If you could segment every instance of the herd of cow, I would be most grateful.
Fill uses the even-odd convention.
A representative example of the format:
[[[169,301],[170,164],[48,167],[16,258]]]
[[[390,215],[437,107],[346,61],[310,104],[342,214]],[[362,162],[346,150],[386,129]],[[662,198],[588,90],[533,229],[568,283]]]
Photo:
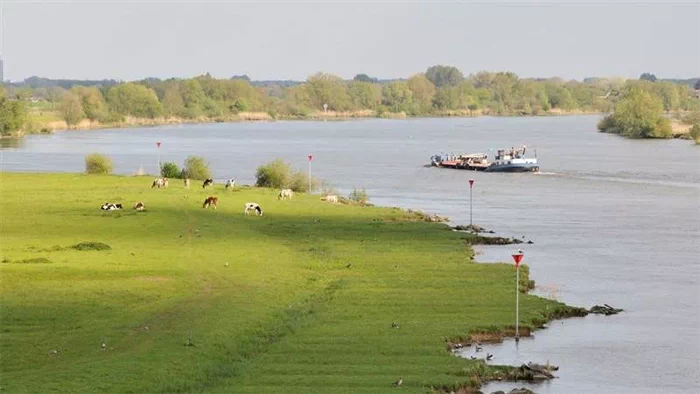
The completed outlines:
[[[254,211],[259,216],[263,216],[263,211],[260,205],[254,202],[248,202],[244,204],[244,214],[246,215]],[[210,207],[217,208],[219,199],[215,196],[209,196],[204,201],[202,207],[206,209]],[[162,177],[154,179],[151,188],[167,188],[169,183],[167,178]],[[119,210],[123,209],[123,205],[119,203],[112,203],[106,202],[101,206],[101,210]],[[292,199],[294,192],[290,189],[281,189],[278,195],[278,200]],[[338,203],[339,199],[337,195],[328,195],[321,197],[322,201],[333,203]],[[208,178],[203,181],[202,188],[204,189],[213,187],[214,182],[213,178]],[[231,190],[235,187],[236,179],[228,179],[225,183],[225,188]],[[138,211],[145,211],[145,203],[138,201],[133,208]],[[184,184],[185,188],[190,188],[190,179],[184,179]]]

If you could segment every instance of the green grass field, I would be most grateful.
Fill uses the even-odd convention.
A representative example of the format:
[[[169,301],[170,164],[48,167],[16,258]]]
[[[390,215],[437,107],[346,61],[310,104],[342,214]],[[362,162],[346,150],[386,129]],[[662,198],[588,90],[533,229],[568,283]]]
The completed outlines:
[[[398,209],[326,204],[316,196],[298,195],[291,201],[277,201],[275,190],[244,188],[226,192],[221,185],[205,192],[194,183],[190,191],[173,179],[168,190],[150,189],[150,177],[91,176],[76,174],[26,174],[0,173],[0,325],[0,391],[7,393],[159,393],[182,392],[240,393],[426,393],[432,386],[461,384],[470,378],[463,371],[475,362],[454,357],[447,351],[446,340],[478,330],[498,330],[513,324],[513,265],[471,263],[472,252],[462,239],[467,235],[451,231],[444,224],[426,223]],[[521,297],[521,320],[527,325],[565,307],[561,304],[529,295]],[[103,242],[112,250],[88,251],[69,248],[79,242]],[[260,202],[266,213],[261,217],[243,215],[244,202]],[[202,200],[209,195],[220,196],[219,210],[201,209]],[[124,203],[126,210],[105,212],[98,209],[105,201]],[[145,213],[129,209],[137,200],[147,204]],[[397,389],[390,384],[402,376],[405,384]]]

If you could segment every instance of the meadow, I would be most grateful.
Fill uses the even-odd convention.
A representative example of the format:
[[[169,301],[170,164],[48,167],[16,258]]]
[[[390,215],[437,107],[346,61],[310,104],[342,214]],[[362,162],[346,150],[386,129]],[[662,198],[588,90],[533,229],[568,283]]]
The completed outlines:
[[[161,393],[184,392],[235,393],[426,393],[439,386],[458,386],[485,375],[483,362],[457,358],[448,352],[447,342],[480,331],[500,331],[513,325],[515,272],[512,264],[477,264],[463,233],[452,231],[446,224],[423,222],[421,216],[398,209],[324,203],[315,195],[297,195],[290,201],[277,201],[275,190],[245,187],[226,192],[221,184],[208,191],[195,182],[189,190],[173,179],[168,189],[150,189],[152,178],[71,174],[34,174],[0,173],[0,391],[8,393]],[[531,327],[568,309],[562,304],[530,295],[521,295],[521,324]],[[264,216],[243,216],[243,204],[250,201],[262,204]],[[220,197],[218,209],[202,209],[202,201],[211,194]],[[123,203],[123,211],[100,211],[103,202]],[[144,201],[147,211],[137,212],[130,207],[138,201]],[[391,386],[401,376],[404,383],[399,389]]]

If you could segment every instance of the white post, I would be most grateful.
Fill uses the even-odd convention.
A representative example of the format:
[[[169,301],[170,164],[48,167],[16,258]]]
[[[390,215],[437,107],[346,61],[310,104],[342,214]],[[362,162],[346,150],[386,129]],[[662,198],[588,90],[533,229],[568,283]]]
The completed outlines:
[[[471,185],[470,186],[470,227],[473,231],[473,223],[472,216],[473,218],[472,212],[473,208],[472,199],[473,189]]]
[[[516,311],[515,332],[515,339],[517,343],[519,340],[519,263],[516,267]]]

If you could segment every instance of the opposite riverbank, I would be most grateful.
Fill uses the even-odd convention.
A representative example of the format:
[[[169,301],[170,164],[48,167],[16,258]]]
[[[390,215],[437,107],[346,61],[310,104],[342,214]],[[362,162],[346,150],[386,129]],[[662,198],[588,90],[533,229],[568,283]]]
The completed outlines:
[[[70,174],[28,174],[0,173],[2,254],[0,293],[2,297],[2,389],[11,392],[59,391],[64,392],[169,392],[173,391],[327,393],[348,391],[370,393],[395,392],[391,383],[403,377],[402,391],[420,393],[435,388],[477,386],[504,368],[451,356],[447,346],[454,340],[478,333],[506,332],[512,327],[514,270],[511,264],[475,264],[468,234],[453,231],[444,224],[426,222],[423,215],[398,209],[325,204],[312,195],[299,195],[290,201],[278,202],[274,190],[241,187],[230,193],[220,185],[213,190],[187,189],[174,185],[164,190],[150,189],[151,178]],[[521,325],[529,330],[552,318],[566,316],[579,309],[524,293],[521,297]],[[242,204],[251,200],[263,205],[265,216],[243,216]],[[221,199],[218,211],[201,209],[201,201],[211,194]],[[98,209],[105,201],[124,204],[126,210],[105,212]],[[137,200],[146,203],[145,213],[129,209]],[[527,288],[527,274],[520,276]],[[84,242],[90,247],[73,247]]]
[[[454,117],[503,116],[523,116],[516,114],[509,114],[501,115],[482,110],[450,110],[440,111],[429,115],[411,116],[403,112],[378,112],[374,110],[359,110],[355,111],[318,111],[303,115],[287,115],[271,114],[267,112],[242,112],[226,116],[193,118],[171,117],[141,118],[128,116],[117,122],[103,122],[84,119],[75,125],[69,126],[56,111],[36,111],[31,115],[29,125],[22,133],[7,137],[15,138],[30,134],[46,134],[56,132],[76,130],[96,130],[186,124],[227,123],[256,121],[269,122],[280,120],[335,121],[378,118],[387,119],[408,119]],[[538,116],[600,115],[602,113],[591,111],[563,111],[555,109],[535,115]]]

